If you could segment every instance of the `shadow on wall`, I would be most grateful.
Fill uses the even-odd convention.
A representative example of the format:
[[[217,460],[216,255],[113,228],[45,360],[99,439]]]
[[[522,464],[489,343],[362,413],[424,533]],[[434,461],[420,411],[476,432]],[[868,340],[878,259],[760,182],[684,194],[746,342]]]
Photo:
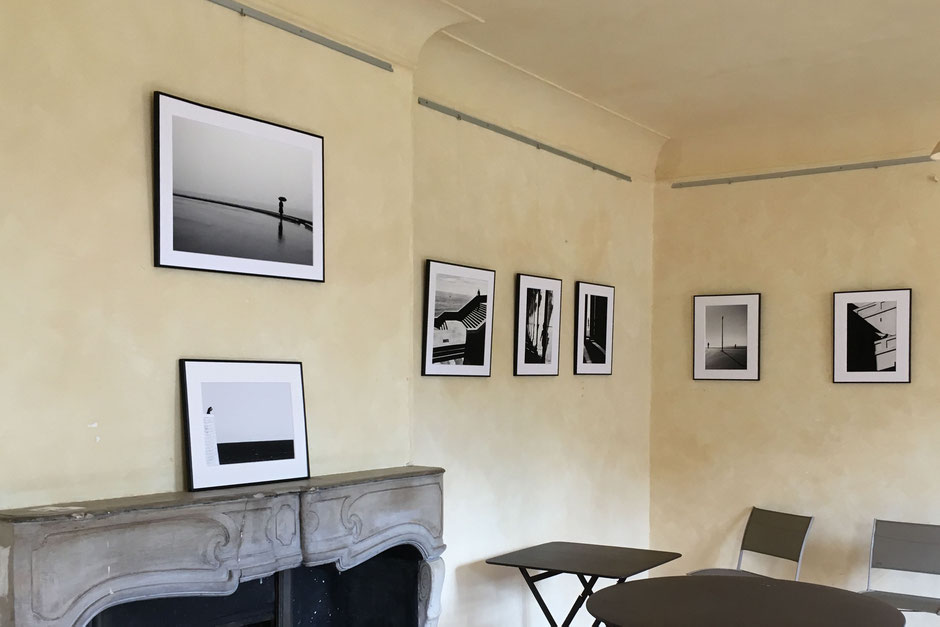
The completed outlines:
[[[706,568],[734,568],[737,564],[737,559],[746,523],[750,512],[750,508],[741,511],[739,515],[730,519],[724,526],[714,525],[706,526],[699,535],[697,543],[698,547],[711,547],[705,552],[695,557],[699,561],[692,560],[682,565],[686,572]],[[690,553],[698,548],[689,546],[684,553]]]
[[[814,580],[813,574],[828,569],[830,573],[837,573],[838,579],[848,581],[847,588],[854,591],[860,591],[865,588],[870,546],[869,542],[857,543],[850,539],[862,537],[870,538],[872,530],[871,524],[853,524],[851,529],[847,529],[844,525],[837,523],[831,528],[834,533],[830,533],[823,521],[817,519],[809,533],[805,549],[801,579],[810,582],[832,585],[831,581],[836,579],[830,575],[823,580]]]
[[[485,561],[477,561],[457,567],[454,572],[455,577],[454,588],[460,591],[461,608],[471,608],[474,615],[465,619],[467,624],[482,627],[505,627],[505,625],[529,625],[529,593],[522,577],[516,569],[486,564]],[[518,620],[510,620],[506,605],[499,600],[514,599],[519,605]],[[445,597],[443,604],[446,613],[447,601]]]
[[[173,403],[174,409],[174,415],[173,419],[176,426],[174,433],[174,457],[173,461],[175,489],[181,491],[185,490],[187,480],[185,470],[186,462],[182,461],[182,454],[185,446],[184,441],[182,417],[182,407],[180,402]],[[182,394],[180,378],[174,375],[174,399],[180,399]]]

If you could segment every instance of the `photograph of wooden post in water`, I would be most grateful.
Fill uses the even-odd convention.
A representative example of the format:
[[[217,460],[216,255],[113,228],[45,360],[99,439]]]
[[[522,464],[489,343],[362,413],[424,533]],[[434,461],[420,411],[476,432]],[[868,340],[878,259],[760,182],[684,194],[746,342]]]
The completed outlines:
[[[695,296],[693,300],[694,306],[694,379],[720,379],[755,380],[759,378],[759,330],[760,294]]]
[[[490,376],[490,368],[493,304],[492,300],[495,284],[495,271],[428,260],[426,268],[427,288],[425,295],[422,375],[468,376]]]
[[[562,282],[557,279],[521,274],[517,274],[515,349],[514,374],[518,376],[529,375],[558,375],[558,367],[561,297]]]
[[[211,108],[157,93],[154,101],[158,143],[157,174],[157,265],[323,281],[323,238],[322,137]]]
[[[190,464],[190,486],[194,489],[292,479],[307,476],[306,422],[302,386],[302,366],[296,362],[248,362],[201,360],[181,360],[181,385],[183,393],[183,409]]]

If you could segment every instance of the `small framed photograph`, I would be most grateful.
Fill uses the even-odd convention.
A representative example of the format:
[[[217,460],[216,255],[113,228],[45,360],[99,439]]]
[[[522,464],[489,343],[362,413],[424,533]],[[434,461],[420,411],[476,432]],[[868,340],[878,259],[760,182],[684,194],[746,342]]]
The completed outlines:
[[[159,92],[154,92],[155,266],[171,267],[317,281],[324,281],[323,162],[323,137],[191,102]]]
[[[422,375],[465,376],[490,376],[493,309],[493,299],[495,284],[495,271],[428,260],[426,266]]]
[[[727,295],[699,295],[693,297],[694,320],[693,379],[736,380],[759,380],[760,293]]]
[[[532,375],[558,375],[559,369],[558,362],[559,352],[561,296],[562,284],[561,280],[522,274],[517,274],[514,376]]]
[[[588,374],[609,375],[612,371],[614,304],[614,287],[578,281],[576,285],[576,312],[574,370],[574,374]]]
[[[833,382],[838,383],[910,383],[911,323],[911,289],[892,289],[852,292],[834,292],[833,297]]]
[[[182,409],[188,466],[189,489],[193,491],[212,488],[301,479],[309,476],[306,424],[301,363],[295,362],[184,360],[179,361],[182,396]]]

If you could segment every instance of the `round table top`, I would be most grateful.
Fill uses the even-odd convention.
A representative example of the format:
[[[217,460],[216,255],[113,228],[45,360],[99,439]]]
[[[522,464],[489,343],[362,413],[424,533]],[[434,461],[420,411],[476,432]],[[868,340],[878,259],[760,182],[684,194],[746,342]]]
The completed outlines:
[[[637,580],[605,588],[591,595],[586,603],[588,611],[609,626],[625,627],[828,627],[835,625],[851,625],[855,627],[903,627],[905,618],[897,609],[882,601],[845,590],[820,585],[761,577],[731,576],[680,576]]]

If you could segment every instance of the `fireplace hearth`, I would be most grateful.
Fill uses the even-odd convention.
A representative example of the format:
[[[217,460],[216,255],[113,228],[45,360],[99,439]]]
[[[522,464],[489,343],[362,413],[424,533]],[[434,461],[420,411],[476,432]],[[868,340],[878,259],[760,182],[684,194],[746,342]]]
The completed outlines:
[[[403,467],[313,478],[304,481],[195,493],[175,493],[0,512],[0,627],[74,627],[158,626],[291,627],[310,624],[324,627],[437,626],[442,578],[442,468]]]
[[[280,571],[275,576],[242,583],[231,596],[219,597],[175,597],[132,602],[108,608],[89,623],[89,627],[236,627],[408,627],[416,627],[418,623],[417,607],[418,577],[421,558],[420,552],[407,544],[389,549],[348,571],[339,571],[331,564]]]

